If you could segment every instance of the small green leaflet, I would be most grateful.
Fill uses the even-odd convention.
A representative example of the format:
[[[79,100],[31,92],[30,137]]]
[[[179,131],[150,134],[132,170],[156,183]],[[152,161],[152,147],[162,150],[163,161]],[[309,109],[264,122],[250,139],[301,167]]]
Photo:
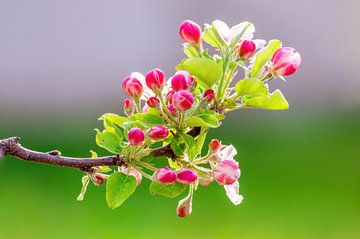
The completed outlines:
[[[201,154],[201,152],[203,145],[205,141],[208,130],[206,128],[202,127],[201,126],[201,130],[199,135],[196,141],[196,144],[197,154]]]
[[[114,209],[122,205],[126,199],[130,197],[135,191],[136,187],[136,181],[134,177],[132,176],[126,175],[122,173],[113,173],[108,179],[106,185],[106,200],[107,204],[110,209]]]
[[[284,110],[289,108],[289,105],[283,94],[282,94],[280,90],[276,90],[273,92],[268,96],[255,97],[251,97],[244,102],[243,102],[245,107],[251,107],[264,109],[275,110]]]
[[[211,59],[205,58],[188,58],[179,63],[176,68],[178,70],[186,70],[190,72],[190,74],[196,77],[202,87],[206,88],[211,88],[211,86],[215,84],[220,78],[222,74],[222,66]]]
[[[108,132],[105,130],[101,132],[100,130],[96,129],[95,129],[97,133],[96,136],[96,142],[98,146],[105,149],[110,152],[115,154],[119,154],[121,150],[122,149],[120,145],[122,141],[121,140],[119,137],[119,136],[112,132]]]
[[[83,175],[81,182],[82,180],[82,188],[80,193],[77,198],[77,201],[82,201],[84,198],[87,188],[88,185],[90,181],[89,177],[86,174],[84,177]]]
[[[174,198],[178,196],[185,190],[186,187],[187,186],[178,182],[173,184],[168,185],[159,183],[154,181],[152,181],[149,188],[150,192],[152,195],[156,195],[156,194],[171,198]]]
[[[182,138],[185,143],[187,150],[190,162],[191,161],[196,158],[197,152],[196,143],[193,137],[189,135],[182,133],[180,133],[180,137]]]
[[[185,43],[184,46],[184,52],[189,58],[198,57],[199,57],[199,53],[192,44]]]
[[[218,120],[215,115],[209,114],[198,114],[197,116],[193,116],[189,118],[185,121],[186,124],[192,127],[201,127],[216,128],[220,126],[220,124]]]
[[[150,113],[137,113],[139,114],[135,114],[128,119],[131,121],[138,121],[145,126],[151,127],[152,126],[161,125],[165,124],[164,123],[162,119],[159,115]]]
[[[122,117],[116,114],[111,113],[107,113],[103,115],[98,119],[100,120],[104,120],[105,118],[112,122],[113,123],[121,127],[122,127],[122,124],[127,121],[127,118],[126,117]]]
[[[280,40],[275,40],[277,39],[273,40],[270,40],[266,47],[262,50],[257,53],[255,57],[256,57],[251,72],[251,77],[253,78],[257,78],[261,74],[263,69],[266,64],[271,58],[277,49],[281,48],[282,44]]]
[[[268,91],[268,89],[267,85],[262,82],[261,80],[253,78],[247,78],[249,79],[244,79],[239,81],[236,85],[235,88],[237,92],[238,96],[243,96],[247,95],[256,96],[263,96],[267,95]]]

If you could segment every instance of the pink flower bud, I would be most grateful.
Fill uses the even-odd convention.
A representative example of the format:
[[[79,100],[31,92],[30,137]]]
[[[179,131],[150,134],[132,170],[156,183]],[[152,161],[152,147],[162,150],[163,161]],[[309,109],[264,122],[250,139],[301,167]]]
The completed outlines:
[[[167,108],[173,116],[176,116],[177,112],[177,111],[173,105],[174,104],[170,104],[166,106],[168,107]]]
[[[125,98],[123,102],[123,104],[124,112],[126,116],[130,116],[134,113],[135,105],[133,100],[128,98]]]
[[[214,100],[215,96],[214,90],[213,89],[209,89],[205,91],[203,95],[204,99],[209,103],[210,103]]]
[[[197,86],[197,82],[195,78],[196,77],[190,76],[189,76],[187,80],[188,86],[188,90],[191,91],[195,90],[196,86]]]
[[[167,185],[175,183],[177,179],[177,176],[175,172],[169,169],[167,166],[160,169],[155,173],[154,178],[157,182],[159,182],[163,184],[167,184]]]
[[[251,58],[253,56],[256,51],[256,45],[254,41],[250,40],[244,40],[240,42],[238,46],[238,51],[240,58],[246,59],[247,60]]]
[[[162,126],[156,126],[152,127],[149,131],[149,137],[154,140],[160,140],[165,139],[168,135],[168,129]]]
[[[137,146],[141,145],[145,138],[143,130],[139,128],[132,128],[128,133],[128,139],[131,145],[136,146]]]
[[[125,77],[122,83],[122,87],[126,94],[134,98],[140,98],[143,92],[143,87],[141,83],[137,78],[129,76]]]
[[[93,182],[97,185],[99,185],[103,184],[105,180],[105,176],[104,174],[96,173],[97,174],[93,174],[91,178]]]
[[[190,169],[184,169],[177,173],[177,180],[182,183],[185,184],[190,184],[195,182],[198,178],[197,174],[194,170]]]
[[[224,160],[219,162],[216,166],[214,170],[214,177],[217,182],[223,185],[229,185],[235,182],[240,176],[240,172],[239,167],[237,162],[233,160],[226,159]]]
[[[189,92],[185,90],[181,90],[179,91],[174,93],[174,94],[172,97],[172,102],[175,108],[179,111],[185,111],[191,108],[194,102],[194,98],[192,94]]]
[[[220,149],[222,146],[221,141],[220,141],[217,139],[212,139],[209,144],[209,147],[210,149],[213,153],[219,150],[220,150]]]
[[[176,74],[172,77],[171,81],[171,85],[173,90],[176,91],[189,89],[188,88],[187,76],[186,76],[182,74]]]
[[[296,51],[292,48],[288,47],[284,47],[279,49],[274,53],[274,54],[272,58],[272,65],[271,69],[273,73],[277,76],[288,76],[292,74],[297,70],[301,63],[301,57],[299,53],[297,52],[293,52]]]
[[[166,103],[170,103],[171,105],[172,101],[172,97],[175,92],[174,90],[169,90],[165,97]]]
[[[146,84],[152,91],[156,93],[156,92],[161,91],[165,82],[165,76],[163,72],[159,69],[155,69],[150,71],[145,75]]]
[[[187,197],[183,199],[178,202],[177,211],[177,215],[180,217],[185,217],[191,214],[192,210],[192,199],[190,195],[187,196]]]
[[[186,20],[182,22],[180,26],[179,34],[183,41],[183,42],[193,44],[197,44],[200,42],[201,36],[201,29],[199,25],[194,22],[190,20]]]
[[[159,109],[160,107],[160,100],[156,97],[150,97],[147,101],[147,105],[152,108]]]

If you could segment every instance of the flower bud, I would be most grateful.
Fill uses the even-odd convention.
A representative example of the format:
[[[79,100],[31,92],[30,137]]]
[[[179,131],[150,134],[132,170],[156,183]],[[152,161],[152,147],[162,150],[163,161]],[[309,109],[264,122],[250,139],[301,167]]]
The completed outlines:
[[[175,172],[170,169],[167,166],[160,169],[155,173],[154,178],[157,182],[164,184],[168,184],[167,185],[175,183],[177,179],[177,176]]]
[[[182,183],[185,184],[190,184],[195,182],[198,178],[197,174],[194,170],[190,169],[184,169],[177,173],[177,180]]]
[[[143,87],[141,83],[137,78],[129,76],[125,77],[122,83],[122,87],[126,94],[134,98],[140,98],[143,92]]]
[[[124,112],[126,116],[130,116],[134,113],[135,105],[133,100],[128,98],[125,98],[123,102],[123,106]]]
[[[177,211],[177,215],[180,217],[185,217],[191,214],[192,210],[192,198],[189,194],[187,197],[183,199],[178,202]]]
[[[218,149],[219,151],[222,145],[221,142],[217,139],[212,139],[209,144],[209,146],[210,150],[214,153],[218,151]]]
[[[191,108],[194,102],[194,98],[192,94],[189,92],[185,90],[181,90],[179,91],[174,93],[174,94],[172,97],[172,102],[176,110],[177,109],[179,111],[185,111]]]
[[[156,93],[162,90],[163,86],[165,82],[165,76],[162,70],[158,69],[155,69],[148,72],[145,77],[146,83],[146,84],[152,91]]]
[[[194,22],[190,20],[186,20],[181,23],[179,33],[180,36],[184,43],[197,44],[200,42],[201,36],[201,29],[199,25]]]
[[[149,131],[149,137],[154,140],[160,140],[165,139],[168,135],[168,129],[162,126],[156,126],[152,127]]]
[[[159,109],[160,107],[160,100],[156,97],[150,97],[147,101],[147,105],[152,108]]]
[[[91,178],[95,185],[99,186],[100,185],[104,183],[105,179],[105,175],[100,173],[94,173],[96,174],[91,174],[90,178]]]
[[[139,128],[132,128],[128,133],[128,139],[131,145],[136,146],[138,146],[142,144],[145,138],[143,130]]]
[[[233,160],[226,159],[222,161],[221,161],[215,166],[214,173],[214,179],[219,183],[223,185],[229,185],[235,182],[240,176],[240,170],[237,162]]]
[[[197,81],[196,81],[195,77],[191,76],[189,76],[187,80],[188,86],[188,90],[190,91],[194,91],[197,85]]]
[[[186,76],[182,74],[176,74],[172,77],[171,81],[171,85],[173,90],[176,91],[183,90],[187,90],[188,88],[187,76]]]
[[[172,102],[172,97],[175,92],[174,90],[169,90],[165,97],[166,103],[167,103],[171,104]]]
[[[205,91],[203,95],[203,96],[207,103],[211,103],[214,99],[215,98],[215,94],[213,89],[209,89]]]
[[[272,58],[272,65],[271,69],[273,74],[276,76],[288,76],[296,72],[301,63],[301,57],[299,53],[297,52],[293,52],[296,51],[292,48],[288,47],[285,47],[278,49],[274,54]]]
[[[173,116],[176,116],[177,112],[177,111],[173,105],[174,104],[169,104],[168,103],[167,108]]]
[[[240,57],[241,58],[247,60],[251,58],[254,54],[256,51],[256,45],[254,41],[250,40],[244,40],[240,42],[238,46],[238,53]]]

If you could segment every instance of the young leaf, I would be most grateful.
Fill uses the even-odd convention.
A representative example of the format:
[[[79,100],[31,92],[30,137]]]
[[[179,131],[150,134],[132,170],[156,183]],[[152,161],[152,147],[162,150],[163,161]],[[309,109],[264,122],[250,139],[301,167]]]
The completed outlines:
[[[121,151],[121,139],[114,133],[105,131],[105,130],[101,132],[100,130],[96,129],[95,129],[97,133],[96,136],[96,142],[98,146],[103,148],[112,153],[117,154]]]
[[[202,87],[209,88],[216,83],[221,76],[222,72],[222,66],[218,64],[214,61],[210,59],[206,58],[190,58],[184,60],[180,63],[177,65],[176,69],[179,70],[186,70],[190,72],[190,74],[196,77]]]
[[[178,182],[173,184],[168,185],[159,183],[154,181],[152,181],[149,188],[151,194],[154,195],[156,194],[171,198],[174,198],[178,196],[183,192],[186,187],[186,185]]]
[[[184,46],[184,53],[190,58],[199,57],[199,53],[195,47],[191,44],[185,43]]]
[[[125,200],[131,196],[135,191],[136,187],[136,181],[134,177],[121,173],[114,173],[108,178],[106,186],[106,198],[107,204],[110,209],[114,209],[118,207],[123,204]]]
[[[170,145],[171,149],[172,149],[176,156],[181,156],[183,154],[184,148],[184,144],[182,144],[179,138],[180,137],[173,137],[171,142]]]
[[[198,114],[197,116],[193,116],[189,118],[185,121],[186,124],[192,127],[203,127],[212,128],[216,128],[220,126],[220,124],[218,120],[215,115],[209,114]]]
[[[244,79],[239,81],[236,85],[235,88],[239,96],[251,95],[252,96],[262,96],[267,95],[268,91],[268,88],[261,80],[253,78],[247,78],[249,79]]]
[[[109,120],[113,123],[118,125],[118,126],[122,127],[122,124],[127,121],[127,118],[126,117],[122,117],[116,114],[111,113],[107,113],[103,115],[98,119],[100,120],[104,120],[105,118]]]
[[[80,193],[77,198],[77,201],[82,201],[84,198],[87,188],[88,185],[90,181],[89,177],[86,175],[82,177],[82,188]]]
[[[163,125],[164,123],[162,119],[159,115],[148,113],[137,113],[139,114],[135,114],[128,119],[133,120],[137,120],[141,122],[144,126],[148,126],[149,127],[159,125]]]
[[[265,109],[274,110],[284,110],[289,108],[289,105],[287,101],[283,95],[280,90],[276,90],[273,92],[268,96],[255,97],[248,99],[244,102],[245,107],[252,107]]]
[[[197,154],[201,154],[201,152],[203,145],[205,141],[208,130],[206,128],[202,127],[201,126],[201,130],[199,135],[196,141],[196,144]]]
[[[282,44],[281,41],[275,39],[268,42],[267,46],[262,50],[257,53],[256,56],[255,61],[252,68],[251,73],[252,78],[257,78],[261,73],[263,69],[266,64],[271,58],[277,49],[281,48]]]
[[[110,120],[106,117],[104,117],[104,121],[103,123],[104,127],[107,132],[110,132],[114,133],[121,139],[123,138],[123,134],[121,130]]]
[[[197,154],[196,149],[196,143],[193,137],[189,135],[182,133],[180,133],[181,138],[182,138],[185,143],[187,150],[190,161],[191,161],[195,158]]]

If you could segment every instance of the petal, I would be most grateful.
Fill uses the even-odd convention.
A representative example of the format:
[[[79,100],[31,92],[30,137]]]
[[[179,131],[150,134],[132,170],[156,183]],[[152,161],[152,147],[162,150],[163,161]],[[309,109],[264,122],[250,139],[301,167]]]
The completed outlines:
[[[233,159],[237,154],[237,152],[234,146],[232,145],[227,145],[229,146],[225,146],[222,150],[221,148],[221,152],[222,160],[227,159]]]
[[[232,34],[230,29],[226,23],[220,20],[215,20],[213,23],[213,24],[224,41],[228,43],[231,41]]]
[[[253,40],[256,46],[256,48],[257,50],[262,48],[266,45],[266,41],[262,39],[255,39]]]
[[[143,87],[143,93],[141,97],[141,100],[147,101],[146,100],[154,95],[153,91],[148,87],[145,80],[145,76],[138,72],[132,72],[131,75],[131,77],[134,77],[138,79],[141,83]]]
[[[239,34],[240,34],[243,29],[250,23],[251,24],[246,30],[243,35],[241,39],[245,39],[250,40],[253,38],[255,30],[255,26],[249,22],[245,21],[233,26],[230,31],[231,31],[231,37],[235,37]]]
[[[233,184],[229,185],[224,185],[224,186],[227,196],[234,205],[239,205],[243,200],[243,196],[239,194],[239,182],[237,181],[236,180]]]

